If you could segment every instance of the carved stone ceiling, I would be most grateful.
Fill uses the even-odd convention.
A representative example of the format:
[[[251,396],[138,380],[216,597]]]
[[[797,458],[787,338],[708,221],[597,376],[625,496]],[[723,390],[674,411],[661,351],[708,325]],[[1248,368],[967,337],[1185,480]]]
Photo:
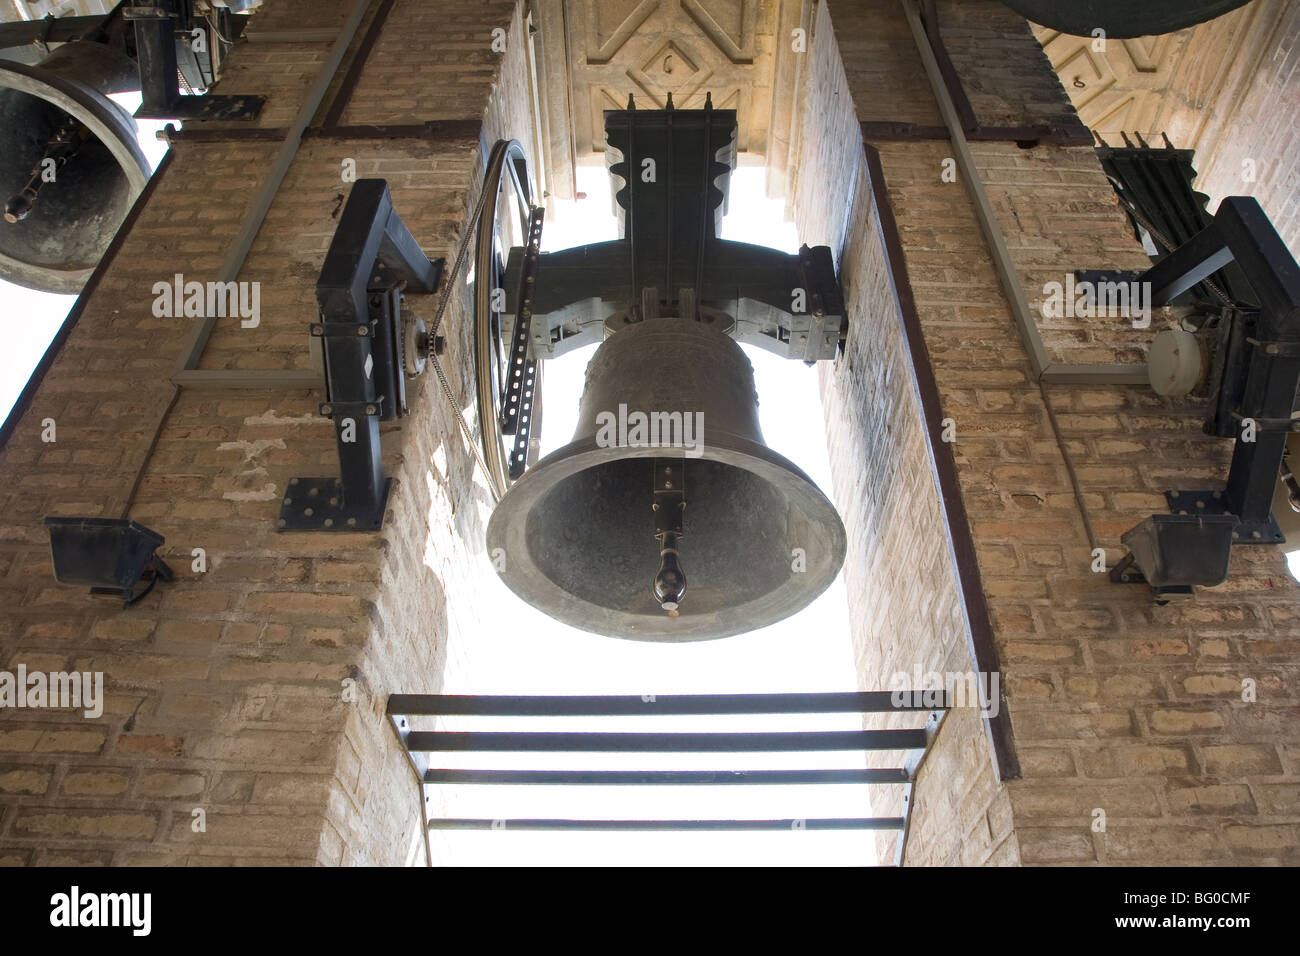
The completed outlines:
[[[664,108],[669,92],[677,108],[702,108],[709,92],[715,107],[738,110],[739,149],[765,153],[771,103],[773,68],[773,37],[777,2],[756,0],[567,0],[566,9],[574,131],[578,157],[604,151],[603,110],[625,108],[630,93],[643,108]]]
[[[1072,36],[1034,25],[1034,33],[1049,57],[1083,123],[1118,146],[1120,132],[1139,133],[1159,145],[1159,133],[1166,133],[1177,147],[1197,149],[1201,154],[1214,145],[1216,121],[1228,116],[1251,72],[1273,19],[1287,0],[1261,0],[1198,26],[1162,36],[1106,40],[1104,51],[1095,49],[1093,38]]]

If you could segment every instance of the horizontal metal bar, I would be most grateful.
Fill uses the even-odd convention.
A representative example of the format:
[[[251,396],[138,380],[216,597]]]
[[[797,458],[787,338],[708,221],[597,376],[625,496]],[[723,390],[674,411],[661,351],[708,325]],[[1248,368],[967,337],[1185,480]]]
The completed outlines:
[[[0,48],[19,47],[39,40],[48,44],[74,41],[96,30],[108,20],[108,15],[99,15],[51,18],[7,23],[0,25]]]
[[[407,738],[408,748],[413,751],[440,752],[456,751],[517,752],[771,752],[923,749],[928,737],[922,728],[860,731],[733,733],[606,733],[560,732],[411,732]]]
[[[902,829],[902,817],[878,818],[836,818],[749,820],[594,820],[572,819],[498,819],[454,818],[429,820],[429,830],[463,830],[478,829],[532,831],[569,831],[580,830],[603,831],[670,831],[677,830],[756,831],[859,830]]]
[[[1140,387],[1149,385],[1149,372],[1146,364],[1054,364],[1049,365],[1042,370],[1040,381],[1050,385],[1127,385]]]
[[[247,30],[242,37],[249,42],[282,43],[298,43],[333,42],[338,38],[338,28],[328,27],[326,28],[301,28],[286,30]]]
[[[478,716],[591,716],[834,713],[885,713],[897,711],[929,711],[937,708],[932,701],[922,701],[923,694],[909,691],[896,694],[889,691],[783,694],[600,696],[500,696],[395,694],[389,697],[387,711],[390,715],[425,716],[471,715]]]
[[[323,379],[320,372],[309,370],[224,370],[185,369],[174,371],[171,377],[173,383],[185,388],[197,389],[323,389]]]
[[[309,127],[304,133],[305,138],[341,139],[346,140],[388,139],[424,139],[453,142],[459,141],[468,143],[477,142],[482,132],[481,123],[477,120],[439,120],[416,124],[397,124]]]
[[[429,769],[424,774],[424,782],[430,784],[542,785],[752,785],[853,784],[899,784],[907,782],[908,774],[904,768],[875,768],[870,769],[760,770],[686,771],[564,771]]]

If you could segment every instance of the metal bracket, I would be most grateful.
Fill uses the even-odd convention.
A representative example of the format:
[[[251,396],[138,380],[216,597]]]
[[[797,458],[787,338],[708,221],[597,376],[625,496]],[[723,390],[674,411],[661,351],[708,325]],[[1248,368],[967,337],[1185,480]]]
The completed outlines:
[[[319,413],[334,419],[340,469],[340,478],[297,477],[290,480],[276,526],[283,530],[342,531],[373,531],[381,528],[392,481],[382,475],[379,422],[406,414],[406,401],[401,329],[402,287],[423,293],[435,292],[441,280],[442,260],[428,260],[393,208],[385,180],[367,179],[355,183],[328,251],[315,291],[322,318],[310,325],[310,334],[322,345],[326,398]]]
[[[201,120],[250,120],[258,117],[266,97],[255,95],[205,95],[181,96],[177,77],[183,77],[188,69],[193,77],[217,72],[216,46],[223,42],[222,33],[207,29],[207,22],[192,16],[188,5],[174,0],[160,0],[155,4],[125,5],[122,9],[123,18],[134,25],[136,56],[139,67],[143,103],[134,115],[138,118]],[[205,69],[199,56],[184,46],[185,63],[177,56],[178,36],[183,46],[191,29],[205,30],[212,50]],[[227,16],[225,23],[240,33],[246,17]]]
[[[918,772],[928,754],[948,710],[934,710],[928,716],[924,726],[925,742],[924,748],[910,751],[904,759],[904,769],[908,779],[903,789],[901,815],[903,822],[898,843],[895,852],[894,866],[899,867],[904,865],[905,856],[910,827],[913,805],[913,793]]]
[[[337,478],[292,478],[281,506],[277,528],[288,531],[375,531],[381,528],[390,491],[392,478],[384,478],[374,504],[358,508],[349,508],[344,500],[342,479]]]
[[[508,378],[501,418],[501,433],[515,437],[508,465],[508,472],[511,480],[520,478],[527,467],[530,440],[534,418],[533,411],[536,398],[538,359],[529,357],[533,294],[535,289],[544,211],[543,207],[534,207],[530,212],[529,234],[520,277],[517,312],[515,320],[510,354],[506,372]]]
[[[1227,508],[1224,493],[1220,491],[1167,491],[1165,496],[1171,513],[1182,515],[1226,515],[1233,514]],[[1265,521],[1244,520],[1238,517],[1238,524],[1232,534],[1234,544],[1272,544],[1285,542],[1285,537],[1271,512]]]

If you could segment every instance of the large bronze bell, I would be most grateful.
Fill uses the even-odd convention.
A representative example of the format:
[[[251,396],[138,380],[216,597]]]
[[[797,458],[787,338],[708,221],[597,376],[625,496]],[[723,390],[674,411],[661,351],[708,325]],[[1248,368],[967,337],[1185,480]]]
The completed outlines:
[[[0,227],[0,278],[41,291],[78,293],[103,255],[134,200],[149,178],[149,165],[137,142],[136,126],[130,115],[105,94],[140,88],[136,65],[120,51],[96,42],[76,41],[63,44],[36,66],[0,59],[0,199],[5,205]]]
[[[1092,36],[1097,29],[1103,30],[1108,38],[1129,38],[1169,33],[1207,21],[1244,5],[1248,0],[1107,0],[1002,0],[1005,4],[1034,23],[1072,35]]]
[[[803,609],[831,583],[845,558],[846,534],[832,503],[794,464],[767,448],[761,435],[752,365],[734,340],[698,318],[656,317],[625,325],[601,345],[589,365],[573,441],[536,464],[508,492],[494,511],[487,532],[487,546],[506,584],[529,604],[574,627],[613,637],[671,642],[719,638],[764,627]]]

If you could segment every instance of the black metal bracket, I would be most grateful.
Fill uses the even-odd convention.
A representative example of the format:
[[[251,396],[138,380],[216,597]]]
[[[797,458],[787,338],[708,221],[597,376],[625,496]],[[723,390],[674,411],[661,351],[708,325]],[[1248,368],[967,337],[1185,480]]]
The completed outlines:
[[[1225,493],[1221,491],[1169,491],[1164,494],[1171,513],[1175,515],[1204,515],[1217,516],[1232,515],[1225,502]],[[1232,534],[1233,544],[1273,544],[1285,542],[1285,538],[1274,516],[1270,513],[1262,520],[1244,520],[1238,517]]]
[[[1228,264],[1235,263],[1259,302],[1259,310],[1229,309],[1223,320],[1213,373],[1217,378],[1208,433],[1235,437],[1234,453],[1223,491],[1170,491],[1165,495],[1173,515],[1154,515],[1123,536],[1132,553],[1121,563],[1131,577],[1133,563],[1156,590],[1214,584],[1226,578],[1227,553],[1233,544],[1275,544],[1285,540],[1271,511],[1300,384],[1300,268],[1255,199],[1230,196],[1223,200],[1211,224],[1146,271],[1138,280],[1151,283],[1153,305],[1164,305]]]
[[[381,529],[392,480],[382,475],[379,422],[407,414],[401,331],[402,290],[427,294],[438,290],[444,261],[428,259],[393,208],[386,180],[364,179],[355,183],[329,248],[315,289],[321,317],[309,330],[322,344],[326,398],[319,411],[334,422],[340,468],[340,478],[293,477],[283,499],[277,524],[281,530],[370,531]]]
[[[535,357],[530,358],[530,327],[544,213],[544,207],[533,207],[529,221],[529,233],[522,263],[512,344],[506,371],[507,379],[501,415],[502,434],[514,436],[514,443],[508,465],[508,473],[512,480],[519,479],[526,469],[534,416],[533,412],[536,396],[538,361]]]
[[[847,335],[847,318],[830,248],[803,246],[797,254],[719,237],[723,207],[735,158],[736,111],[715,109],[708,100],[703,110],[606,110],[606,137],[616,161],[608,170],[619,181],[614,197],[622,225],[622,238],[542,254],[538,263],[530,326],[534,356],[546,360],[585,344],[604,341],[605,322],[618,316],[636,322],[652,311],[659,315],[687,315],[707,324],[725,314],[735,321],[730,333],[738,340],[806,363],[837,358]],[[525,265],[524,249],[511,249],[507,266],[508,290],[512,290]],[[518,313],[518,299],[508,301],[508,308]]]
[[[189,85],[207,87],[216,81],[212,49],[238,36],[247,20],[247,16],[230,14],[225,8],[217,8],[215,16],[225,30],[214,29],[206,19],[194,14],[190,0],[149,0],[122,7],[122,16],[133,24],[142,91],[142,104],[134,115],[139,118],[206,120],[252,120],[259,114],[266,97],[254,95],[182,95],[178,85],[179,77]],[[204,48],[196,51],[193,35],[200,30]]]

